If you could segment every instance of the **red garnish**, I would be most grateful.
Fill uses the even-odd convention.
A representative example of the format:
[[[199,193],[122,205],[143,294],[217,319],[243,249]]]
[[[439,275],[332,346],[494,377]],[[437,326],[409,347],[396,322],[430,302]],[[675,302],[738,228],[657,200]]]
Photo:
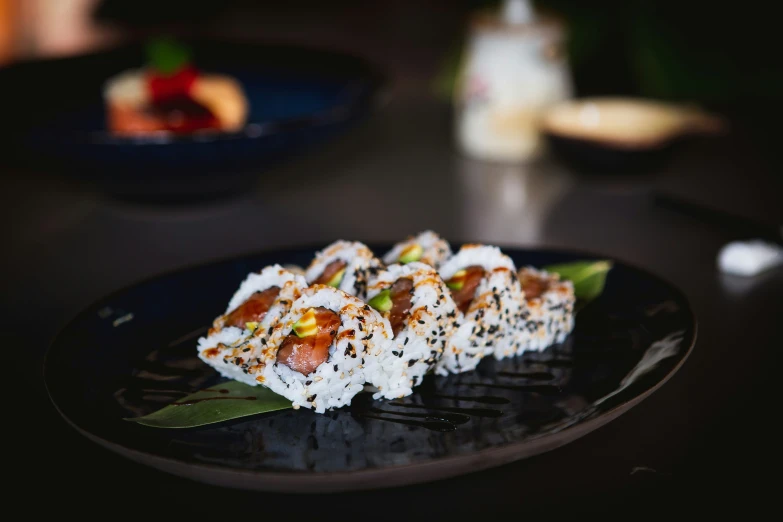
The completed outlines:
[[[198,72],[191,64],[184,67],[174,74],[166,76],[154,71],[147,72],[147,83],[153,104],[164,102],[175,98],[188,97],[191,89],[197,78]]]

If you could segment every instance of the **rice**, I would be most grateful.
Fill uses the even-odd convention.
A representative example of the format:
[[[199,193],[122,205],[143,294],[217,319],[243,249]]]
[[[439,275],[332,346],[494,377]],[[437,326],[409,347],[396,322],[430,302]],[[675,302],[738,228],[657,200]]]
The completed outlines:
[[[449,338],[457,326],[457,313],[456,306],[447,287],[435,269],[425,263],[413,262],[406,265],[394,264],[370,279],[367,296],[370,301],[401,279],[410,279],[412,283],[410,294],[410,312],[403,320],[401,327],[388,348],[379,352],[377,370],[368,375],[368,382],[378,390],[372,398],[392,399],[410,395],[414,387],[421,384],[425,375],[440,361]],[[390,311],[386,311],[383,316],[389,320]]]
[[[420,252],[420,255],[414,255],[413,261],[419,261],[437,269],[446,260],[452,255],[452,251],[448,242],[433,231],[428,230],[420,233],[416,236],[411,236],[404,241],[398,243],[383,257],[383,261],[387,264],[402,262],[400,258],[407,253]]]
[[[257,381],[247,373],[247,363],[250,359],[250,340],[255,336],[259,335],[275,323],[290,310],[292,303],[301,296],[301,291],[306,285],[304,278],[296,275],[284,269],[279,265],[272,265],[264,268],[260,273],[252,273],[248,275],[231,299],[225,313],[216,319],[207,336],[199,339],[197,348],[200,359],[217,370],[223,376],[256,386]],[[241,305],[256,292],[263,291],[274,286],[280,287],[280,291],[261,321],[251,329],[224,325],[227,315]]]
[[[496,247],[472,244],[463,246],[459,252],[442,265],[440,272],[444,280],[448,281],[458,272],[470,266],[479,266],[486,271],[475,291],[473,299],[466,313],[457,320],[462,324],[447,343],[444,355],[436,369],[436,374],[461,373],[475,369],[482,358],[488,355],[502,357],[514,351],[517,334],[524,328],[522,292],[513,261]]]
[[[290,311],[274,325],[268,335],[257,337],[250,341],[255,358],[251,361],[248,371],[256,381],[292,401],[294,408],[311,408],[318,413],[349,404],[354,396],[363,390],[367,374],[375,370],[378,354],[383,353],[393,334],[388,321],[364,302],[337,289],[324,285],[314,285],[304,290],[301,297],[293,303]],[[310,308],[324,307],[339,315],[340,325],[329,348],[328,358],[313,371],[305,375],[277,362],[278,351],[296,323]]]
[[[317,281],[329,264],[335,261],[342,261],[346,263],[345,271],[337,288],[349,294],[363,299],[365,297],[368,278],[382,268],[383,264],[372,252],[367,246],[359,242],[351,242],[339,240],[317,253],[314,259],[306,270],[305,277],[309,284]]]
[[[525,351],[540,351],[551,345],[561,343],[568,337],[574,326],[574,314],[575,298],[573,285],[571,281],[561,281],[557,274],[551,274],[543,270],[538,270],[532,267],[522,267],[518,274],[523,290],[527,290],[525,295],[527,318],[525,332],[515,353],[520,354]],[[544,290],[534,297],[529,290],[540,285]]]

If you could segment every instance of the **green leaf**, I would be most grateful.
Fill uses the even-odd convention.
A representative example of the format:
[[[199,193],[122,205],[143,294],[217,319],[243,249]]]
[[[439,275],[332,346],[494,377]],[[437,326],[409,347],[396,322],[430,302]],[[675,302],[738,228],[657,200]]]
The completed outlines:
[[[569,280],[573,283],[576,298],[586,303],[591,301],[598,297],[603,291],[607,275],[613,265],[611,261],[603,260],[599,261],[580,261],[543,267],[547,272],[559,274],[562,279]]]
[[[147,426],[159,428],[187,428],[207,425],[248,416],[292,408],[292,402],[262,386],[252,386],[236,381],[228,381],[191,394],[151,414],[141,417],[124,419]]]
[[[191,58],[190,50],[185,45],[181,44],[170,38],[158,38],[151,41],[147,44],[146,49],[148,60],[148,64],[159,73],[169,76],[175,73],[190,62]]]

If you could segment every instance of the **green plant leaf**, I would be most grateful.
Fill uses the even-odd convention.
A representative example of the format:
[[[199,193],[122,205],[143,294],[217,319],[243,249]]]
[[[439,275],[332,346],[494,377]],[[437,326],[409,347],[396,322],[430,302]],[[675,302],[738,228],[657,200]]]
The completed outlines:
[[[262,386],[252,386],[236,381],[228,381],[194,393],[176,401],[160,410],[145,416],[125,420],[156,428],[191,428],[273,411],[288,409],[292,407],[291,402]]]
[[[191,61],[191,54],[188,47],[169,38],[157,38],[149,42],[146,47],[148,63],[151,67],[161,74],[169,76],[174,74]]]
[[[570,280],[573,284],[576,298],[586,304],[599,296],[603,291],[607,275],[613,265],[611,261],[603,260],[598,261],[580,261],[543,267],[547,272],[559,274],[562,279]]]

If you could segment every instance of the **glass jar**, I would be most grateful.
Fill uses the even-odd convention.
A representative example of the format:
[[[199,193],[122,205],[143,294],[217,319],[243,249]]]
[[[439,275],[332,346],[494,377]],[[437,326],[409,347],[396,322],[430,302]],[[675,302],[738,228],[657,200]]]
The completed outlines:
[[[538,124],[543,110],[552,104],[572,97],[572,82],[564,47],[564,31],[560,24],[552,20],[538,20],[522,23],[510,23],[502,17],[483,14],[473,18],[462,67],[458,75],[455,92],[455,130],[457,142],[464,153],[477,159],[506,162],[523,162],[538,156],[544,147]]]

